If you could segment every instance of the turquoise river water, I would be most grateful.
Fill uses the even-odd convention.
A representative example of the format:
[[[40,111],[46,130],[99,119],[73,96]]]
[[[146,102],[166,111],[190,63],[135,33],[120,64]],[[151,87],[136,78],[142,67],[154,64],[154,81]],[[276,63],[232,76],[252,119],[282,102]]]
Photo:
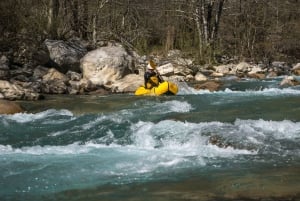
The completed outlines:
[[[282,78],[261,80],[242,80],[235,83],[228,78],[220,92],[196,91],[184,83],[180,84],[179,94],[175,96],[147,97],[137,97],[132,94],[124,94],[101,96],[48,96],[46,100],[35,102],[19,102],[28,112],[11,115],[0,115],[0,200],[31,200],[87,201],[94,200],[201,200],[207,201],[220,200],[300,200],[300,87],[280,88],[279,84]]]

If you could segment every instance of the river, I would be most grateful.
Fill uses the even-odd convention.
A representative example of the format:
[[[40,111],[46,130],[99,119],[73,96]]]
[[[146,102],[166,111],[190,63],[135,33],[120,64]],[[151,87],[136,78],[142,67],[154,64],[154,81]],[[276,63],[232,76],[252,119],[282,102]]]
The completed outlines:
[[[19,102],[30,112],[11,115],[0,115],[0,200],[55,200],[64,201],[75,200],[79,201],[94,200],[202,200],[206,201],[221,200],[300,200],[300,87],[280,88],[279,84],[282,78],[277,78],[261,80],[245,79],[233,81],[229,78],[224,81],[223,89],[217,92],[198,91],[190,87],[185,83],[180,84],[179,94],[175,96],[147,97],[137,97],[131,94],[76,96],[47,96],[46,100],[34,102]]]

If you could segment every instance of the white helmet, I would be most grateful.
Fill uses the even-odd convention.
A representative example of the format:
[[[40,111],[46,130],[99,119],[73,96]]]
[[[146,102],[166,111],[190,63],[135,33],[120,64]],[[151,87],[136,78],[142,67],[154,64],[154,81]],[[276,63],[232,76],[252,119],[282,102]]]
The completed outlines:
[[[149,63],[147,66],[147,69],[151,70],[155,70],[154,69]]]

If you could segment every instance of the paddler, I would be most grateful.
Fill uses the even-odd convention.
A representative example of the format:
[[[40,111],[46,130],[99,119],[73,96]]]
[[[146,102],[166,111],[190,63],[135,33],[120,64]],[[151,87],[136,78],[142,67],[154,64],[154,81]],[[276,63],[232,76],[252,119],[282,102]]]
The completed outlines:
[[[163,80],[160,75],[158,71],[156,69],[156,64],[151,60],[150,60],[147,66],[147,68],[144,75],[144,85],[146,89],[150,89],[159,85],[159,83],[163,82]]]

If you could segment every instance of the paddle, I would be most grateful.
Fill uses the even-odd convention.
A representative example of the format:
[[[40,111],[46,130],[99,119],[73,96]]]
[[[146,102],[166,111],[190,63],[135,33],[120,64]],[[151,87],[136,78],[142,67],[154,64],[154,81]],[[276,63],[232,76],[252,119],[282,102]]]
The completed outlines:
[[[150,65],[155,71],[162,82],[164,81],[162,77],[157,69],[157,64],[152,60],[150,60],[149,63]]]

